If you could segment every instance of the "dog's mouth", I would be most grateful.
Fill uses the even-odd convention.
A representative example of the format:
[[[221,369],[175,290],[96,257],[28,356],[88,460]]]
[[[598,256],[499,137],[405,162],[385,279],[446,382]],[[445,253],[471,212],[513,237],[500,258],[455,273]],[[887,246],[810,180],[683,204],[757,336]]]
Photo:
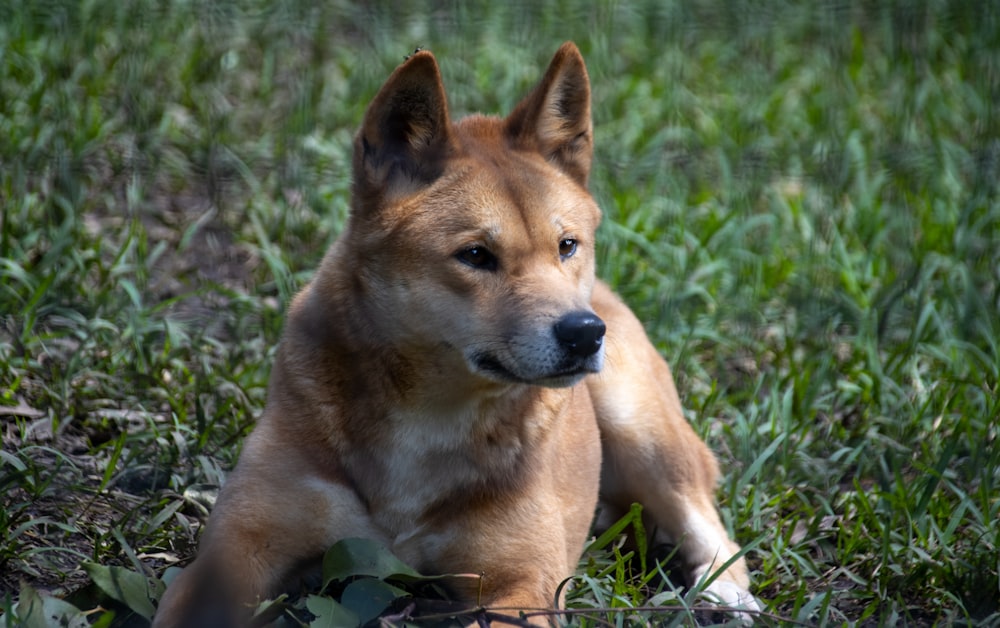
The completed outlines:
[[[528,384],[549,387],[564,387],[574,385],[585,376],[599,371],[599,364],[590,364],[591,360],[577,361],[573,364],[560,365],[562,367],[531,377],[526,377],[518,374],[509,369],[497,357],[484,353],[474,354],[471,360],[477,371],[502,382]]]

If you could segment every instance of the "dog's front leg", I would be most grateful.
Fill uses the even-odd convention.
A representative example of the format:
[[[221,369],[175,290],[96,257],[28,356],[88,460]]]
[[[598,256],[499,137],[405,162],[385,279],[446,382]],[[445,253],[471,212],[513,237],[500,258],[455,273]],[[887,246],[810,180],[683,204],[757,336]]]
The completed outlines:
[[[632,502],[642,503],[645,513],[668,540],[679,545],[679,551],[687,567],[689,583],[694,584],[711,576],[740,551],[739,546],[730,539],[718,516],[713,496],[717,474],[715,460],[704,444],[691,433],[690,438],[680,429],[639,429],[619,422],[603,433],[604,465],[602,476],[602,500],[623,510]],[[756,601],[749,592],[749,579],[744,559],[740,556],[703,589],[724,605],[757,609]]]
[[[291,578],[318,563],[326,549],[339,539],[348,536],[371,535],[374,529],[357,495],[333,473],[318,467],[294,448],[282,446],[282,437],[265,420],[247,440],[238,466],[224,486],[202,539],[198,558],[173,581],[162,598],[153,623],[154,628],[248,626],[252,609],[261,601],[279,594],[292,584]]]
[[[685,420],[669,368],[646,337],[641,324],[624,304],[602,283],[595,288],[593,305],[608,327],[605,367],[599,374],[587,380],[598,418],[604,457],[601,486],[601,500],[626,509],[631,502],[639,502],[662,533],[679,546],[679,551],[687,566],[689,582],[694,585],[704,577],[710,577],[739,552],[739,546],[730,539],[716,511],[714,496],[719,470],[714,456]],[[759,609],[757,602],[749,592],[749,579],[744,559],[740,556],[703,590],[726,606]]]

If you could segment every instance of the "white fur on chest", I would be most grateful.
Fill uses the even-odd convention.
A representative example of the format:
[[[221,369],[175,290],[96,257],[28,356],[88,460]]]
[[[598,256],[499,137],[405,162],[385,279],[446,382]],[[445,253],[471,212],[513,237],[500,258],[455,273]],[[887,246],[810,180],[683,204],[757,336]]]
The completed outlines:
[[[412,535],[430,508],[440,504],[442,500],[460,496],[466,491],[498,481],[498,476],[514,472],[524,447],[518,430],[493,430],[497,418],[476,406],[466,406],[449,412],[397,412],[386,419],[392,431],[391,446],[382,453],[380,486],[372,487],[373,506],[372,517],[391,537]]]

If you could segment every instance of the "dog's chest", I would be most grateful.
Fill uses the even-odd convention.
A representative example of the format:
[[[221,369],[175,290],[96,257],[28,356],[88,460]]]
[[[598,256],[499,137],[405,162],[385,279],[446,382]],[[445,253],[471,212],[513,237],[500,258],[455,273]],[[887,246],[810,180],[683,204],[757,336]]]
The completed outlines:
[[[425,523],[432,513],[443,508],[460,510],[482,500],[484,496],[502,493],[522,474],[528,447],[532,446],[531,430],[521,423],[506,423],[481,413],[465,412],[435,415],[399,413],[388,418],[389,433],[376,453],[378,460],[356,461],[369,469],[358,489],[368,502],[372,519],[392,537],[409,535]]]

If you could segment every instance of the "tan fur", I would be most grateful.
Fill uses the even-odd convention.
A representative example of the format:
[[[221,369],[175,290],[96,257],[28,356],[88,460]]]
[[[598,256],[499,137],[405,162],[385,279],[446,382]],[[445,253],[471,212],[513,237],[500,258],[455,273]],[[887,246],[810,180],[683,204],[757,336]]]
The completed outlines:
[[[482,584],[455,585],[459,597],[492,607],[516,609],[551,608],[560,582],[572,574],[587,537],[599,494],[611,509],[640,501],[665,536],[679,543],[693,580],[719,567],[738,551],[718,520],[713,497],[718,470],[715,460],[684,419],[670,372],[627,307],[594,277],[594,239],[601,213],[586,188],[592,152],[589,81],[579,51],[570,42],[561,46],[540,84],[504,119],[475,116],[451,123],[436,61],[429,52],[417,52],[394,72],[371,104],[355,143],[353,200],[349,223],[310,283],[293,301],[272,373],[267,405],[216,505],[197,560],[180,575],[162,598],[155,627],[245,623],[245,604],[279,593],[336,541],[350,536],[376,539],[423,573],[482,573]],[[743,559],[738,560],[709,588],[725,602],[755,608]]]

